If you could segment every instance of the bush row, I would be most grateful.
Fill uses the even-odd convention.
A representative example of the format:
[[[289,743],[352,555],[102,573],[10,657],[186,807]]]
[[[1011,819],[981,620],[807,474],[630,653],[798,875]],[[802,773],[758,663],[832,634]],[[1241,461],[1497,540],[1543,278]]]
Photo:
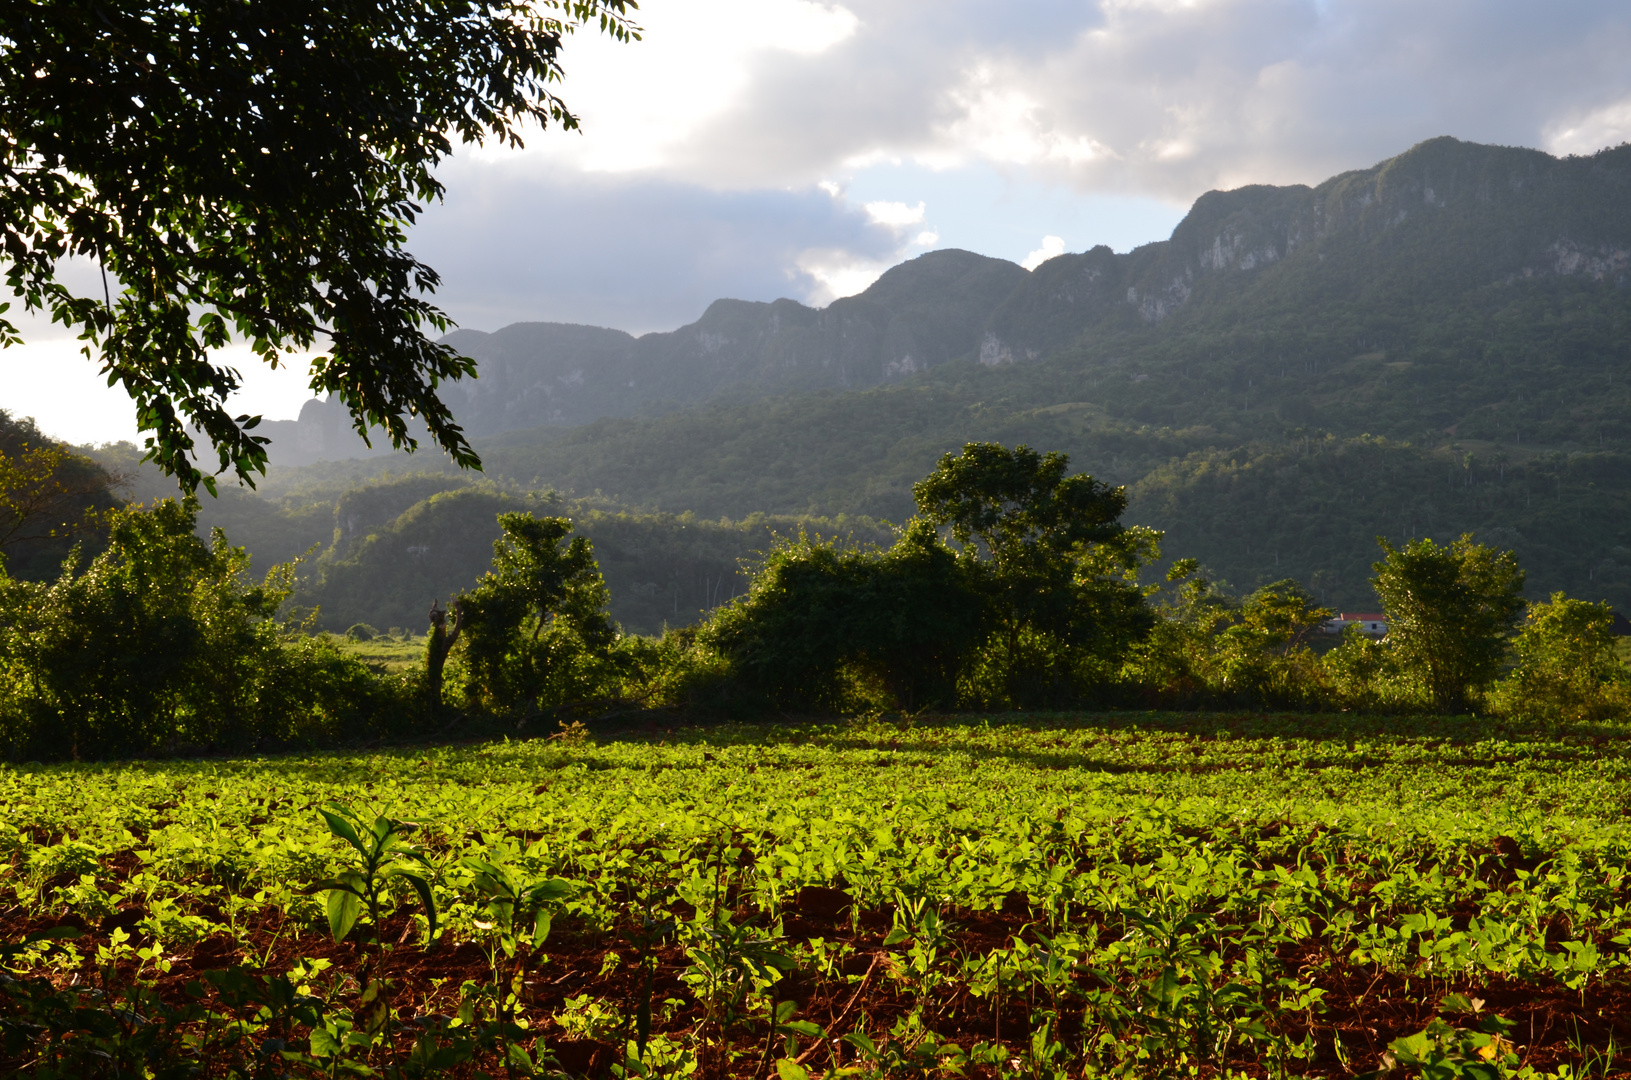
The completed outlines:
[[[1495,712],[1535,719],[1589,719],[1625,710],[1631,686],[1615,652],[1611,610],[1558,595],[1525,609],[1516,559],[1463,538],[1444,547],[1426,539],[1383,551],[1374,582],[1391,630],[1380,642],[1349,631],[1337,647],[1316,651],[1330,615],[1295,581],[1280,581],[1237,601],[1190,561],[1178,559],[1162,584],[1140,582],[1160,554],[1160,533],[1120,523],[1125,495],[1086,476],[1068,476],[1064,455],[972,443],[915,487],[919,512],[888,546],[847,546],[802,533],[781,539],[759,562],[748,594],[715,610],[704,623],[649,638],[622,634],[606,612],[608,596],[590,543],[563,518],[504,513],[491,572],[444,611],[433,612],[424,665],[407,675],[380,675],[304,623],[277,621],[294,579],[289,565],[252,581],[246,556],[217,531],[207,543],[194,535],[197,504],[169,502],[114,513],[107,548],[83,564],[76,552],[53,583],[0,579],[0,751],[13,760],[318,745],[440,732],[461,720],[520,724],[667,706],[704,714],[1126,707],[1227,707]]]

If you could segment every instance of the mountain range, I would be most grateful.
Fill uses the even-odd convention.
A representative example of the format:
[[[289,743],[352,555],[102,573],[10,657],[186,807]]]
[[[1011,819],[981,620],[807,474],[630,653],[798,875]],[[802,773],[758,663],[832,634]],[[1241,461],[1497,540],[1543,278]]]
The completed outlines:
[[[605,418],[665,414],[719,398],[854,389],[897,383],[957,359],[997,368],[1069,354],[1113,366],[1120,351],[1160,352],[1186,376],[1214,377],[1273,350],[1269,370],[1345,363],[1354,356],[1438,347],[1481,362],[1492,345],[1535,344],[1560,357],[1615,345],[1623,329],[1625,286],[1631,271],[1631,145],[1584,158],[1557,159],[1539,151],[1476,145],[1441,137],[1367,170],[1345,173],[1316,186],[1253,186],[1201,196],[1170,238],[1120,255],[1103,246],[1050,259],[1031,273],[1012,263],[958,250],[936,250],[892,268],[863,292],[818,310],[785,298],[769,303],[719,299],[687,327],[636,337],[614,329],[555,323],[518,323],[491,333],[459,329],[443,339],[477,361],[480,378],[446,388],[454,413],[475,438],[543,426],[570,427]],[[278,464],[357,456],[362,449],[339,407],[313,399],[297,421],[267,423]],[[1423,418],[1445,429],[1463,418],[1454,401],[1436,400]],[[1598,307],[1606,295],[1613,311],[1557,310],[1571,304]],[[1215,335],[1210,349],[1190,338],[1197,333]]]
[[[910,484],[967,439],[991,439],[1070,452],[1074,466],[1130,488],[1128,519],[1166,529],[1168,556],[1194,555],[1238,588],[1295,576],[1338,605],[1366,605],[1376,536],[1480,534],[1519,551],[1536,595],[1556,587],[1631,607],[1631,145],[1571,158],[1442,138],[1314,186],[1254,186],[1202,195],[1169,239],[1119,255],[1104,246],[1053,258],[1033,270],[960,250],[934,251],[890,269],[865,291],[818,310],[786,299],[764,304],[720,299],[688,327],[637,337],[606,328],[524,322],[490,333],[461,329],[446,339],[477,361],[481,377],[446,389],[495,482],[640,510],[739,520],[754,513],[900,521],[911,513]],[[310,401],[297,421],[262,425],[273,436],[272,511],[328,524],[312,536],[328,544],[335,516],[309,506],[309,493],[448,468],[433,454],[364,456],[337,405]]]

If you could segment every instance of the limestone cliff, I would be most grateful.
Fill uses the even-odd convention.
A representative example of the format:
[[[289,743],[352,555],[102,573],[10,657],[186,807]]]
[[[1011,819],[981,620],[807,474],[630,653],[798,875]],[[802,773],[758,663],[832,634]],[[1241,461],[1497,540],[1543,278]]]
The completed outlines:
[[[958,358],[997,368],[1173,326],[1197,329],[1319,319],[1322,307],[1339,300],[1362,317],[1394,325],[1423,303],[1466,305],[1469,290],[1548,277],[1584,279],[1623,291],[1631,271],[1631,145],[1583,158],[1558,159],[1537,151],[1472,144],[1440,137],[1367,169],[1342,174],[1316,186],[1255,186],[1203,194],[1169,239],[1119,255],[1104,247],[1056,257],[1029,273],[1015,264],[953,249],[932,252],[894,267],[864,292],[817,310],[788,299],[767,303],[720,299],[688,327],[637,337],[616,330],[554,323],[519,323],[491,333],[461,329],[445,339],[478,362],[481,378],[446,387],[447,400],[471,436],[669,411],[730,394],[756,395],[859,388],[897,381]],[[275,462],[293,464],[367,453],[341,409],[314,400],[297,421],[269,425]]]

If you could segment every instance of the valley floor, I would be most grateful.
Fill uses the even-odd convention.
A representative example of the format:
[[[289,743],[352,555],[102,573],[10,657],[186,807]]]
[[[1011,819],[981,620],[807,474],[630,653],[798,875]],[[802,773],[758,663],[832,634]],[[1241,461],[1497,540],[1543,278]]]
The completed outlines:
[[[1631,723],[1536,730],[1471,719],[1132,713],[635,729],[473,745],[269,758],[0,768],[0,942],[35,940],[1,959],[0,1012],[12,1016],[0,1066],[117,1060],[141,1034],[144,1055],[194,1056],[211,1076],[276,1055],[286,1076],[418,1062],[424,1075],[559,1069],[572,1075],[779,1076],[1027,1075],[1345,1075],[1413,1061],[1547,1077],[1617,1074],[1631,1033]],[[369,868],[318,812],[337,805],[360,814],[363,849],[376,815],[418,823],[388,865],[423,879],[437,918],[406,875],[387,880],[337,944],[332,881]],[[143,1001],[135,1026],[93,1022],[106,994]]]

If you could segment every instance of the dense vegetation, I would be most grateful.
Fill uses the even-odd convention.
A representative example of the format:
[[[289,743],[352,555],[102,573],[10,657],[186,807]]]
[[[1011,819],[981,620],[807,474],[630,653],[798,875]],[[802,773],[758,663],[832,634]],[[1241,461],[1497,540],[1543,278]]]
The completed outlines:
[[[1498,713],[1577,718],[1612,714],[1631,700],[1631,678],[1615,657],[1612,610],[1557,593],[1520,625],[1525,577],[1516,555],[1473,542],[1382,544],[1373,582],[1392,629],[1382,643],[1349,632],[1337,645],[1321,631],[1332,612],[1295,579],[1281,579],[1238,598],[1190,558],[1163,559],[1161,533],[1122,522],[1126,492],[1069,469],[1065,455],[977,442],[943,458],[913,489],[919,513],[880,544],[825,538],[805,530],[774,537],[744,572],[740,596],[714,595],[704,621],[641,637],[614,619],[595,540],[633,534],[649,553],[692,525],[604,515],[578,530],[558,500],[466,486],[415,503],[382,533],[337,537],[314,587],[337,593],[395,575],[432,594],[425,608],[383,609],[394,637],[429,623],[422,664],[374,671],[313,629],[319,613],[290,601],[298,585],[288,563],[252,579],[247,555],[217,530],[208,541],[196,536],[196,501],[114,511],[106,550],[68,559],[54,581],[0,580],[0,743],[10,758],[119,756],[185,748],[239,749],[401,736],[465,725],[525,726],[543,719],[665,708],[707,714],[1065,708],[1130,704]],[[469,588],[438,593],[432,567],[475,558],[453,547],[404,548],[404,524],[460,523],[474,515],[494,520],[491,569]],[[383,514],[436,480],[425,476],[365,492]],[[764,521],[697,528],[700,544],[769,533]],[[366,641],[380,628],[358,623],[349,635]],[[1166,567],[1164,585],[1144,583],[1156,563]]]
[[[506,419],[471,412],[469,431],[498,493],[559,492],[583,529],[590,510],[622,515],[618,542],[597,536],[617,618],[648,634],[712,608],[738,557],[765,548],[765,534],[740,535],[736,524],[761,513],[823,533],[882,540],[870,521],[904,522],[914,511],[911,487],[945,453],[973,440],[1044,446],[1068,453],[1078,468],[1129,490],[1128,520],[1167,532],[1169,549],[1193,557],[1242,592],[1291,577],[1333,608],[1367,607],[1375,537],[1451,540],[1465,532],[1520,554],[1532,600],[1559,590],[1631,609],[1631,537],[1623,529],[1631,470],[1631,377],[1622,348],[1631,319],[1626,253],[1631,250],[1631,154],[1623,148],[1579,160],[1441,139],[1313,188],[1253,187],[1204,195],[1170,239],[1120,256],[1103,249],[1053,258],[1033,273],[966,253],[941,252],[897,266],[864,293],[819,314],[794,304],[720,303],[691,328],[644,338],[626,363],[575,350],[586,329],[525,324],[492,336],[491,385],[478,394]],[[480,576],[496,513],[471,514],[462,528],[433,513],[395,520],[456,482],[450,463],[399,456],[271,470],[258,500],[238,490],[201,509],[203,526],[221,525],[265,567],[319,545],[323,561],[345,563],[354,542],[396,527],[388,562],[407,548],[454,549],[459,570],[393,585],[365,569],[334,570],[332,590],[301,576],[301,603],[322,605],[326,626],[395,623]],[[582,370],[641,397],[638,408],[602,395],[571,404]],[[730,522],[692,551],[663,514]],[[526,427],[529,404],[547,400],[589,425]],[[98,459],[130,474],[138,453],[105,447]],[[865,347],[832,329],[845,320],[868,327]]]
[[[767,548],[771,532],[796,533],[801,524],[820,534],[882,543],[888,534],[879,521],[903,522],[913,511],[911,487],[948,448],[928,432],[933,418],[963,412],[968,422],[946,428],[974,439],[1057,447],[1086,472],[1128,488],[1127,520],[1166,532],[1168,552],[1194,557],[1241,592],[1292,577],[1336,610],[1368,608],[1373,602],[1368,580],[1379,534],[1398,544],[1419,535],[1447,542],[1466,532],[1518,555],[1529,574],[1527,595],[1536,600],[1560,590],[1631,611],[1631,539],[1622,526],[1631,510],[1631,459],[1610,450],[1557,451],[1465,440],[1433,451],[1387,439],[1295,429],[1219,450],[1205,432],[1129,427],[1082,403],[991,416],[971,408],[986,373],[970,370],[973,388],[960,398],[928,387],[870,392],[860,407],[834,399],[789,401],[772,423],[737,426],[737,405],[650,422],[608,422],[593,440],[562,435],[545,456],[510,457],[500,443],[483,444],[489,475],[484,489],[423,459],[381,460],[273,473],[265,498],[230,490],[200,506],[201,522],[222,527],[264,567],[318,549],[302,570],[299,603],[324,607],[324,625],[417,625],[431,598],[470,587],[483,570],[503,498],[522,506],[538,486],[508,477],[557,476],[561,487],[592,493],[554,504],[596,540],[618,620],[644,634],[693,621],[703,611],[744,588],[737,561]],[[650,469],[626,469],[624,493],[639,510],[600,494],[591,464],[613,448],[633,461],[649,453]],[[458,489],[485,490],[491,507],[464,515],[415,507],[435,494]],[[439,552],[428,579],[403,552],[426,546]],[[710,472],[718,458],[711,446],[743,463],[728,474]],[[129,471],[136,455],[98,454]],[[825,495],[797,495],[819,484]]]
[[[1628,733],[1622,722],[1530,726],[1469,720],[1144,713],[665,730],[380,753],[0,770],[0,933],[8,942],[0,985],[0,1069],[38,1076],[343,1076],[506,1075],[756,1077],[1351,1076],[1393,1066],[1396,1075],[1543,1080],[1622,1074],[1628,997]]]
[[[579,533],[591,539],[610,591],[609,612],[629,633],[660,634],[665,626],[685,626],[745,589],[748,578],[742,563],[771,547],[775,536],[796,534],[800,529],[859,542],[885,542],[890,534],[887,526],[865,518],[750,514],[739,520],[706,520],[692,513],[641,513],[602,498],[569,498],[506,480],[486,480],[421,469],[382,477],[347,468],[335,476],[307,475],[286,483],[275,472],[265,499],[229,487],[199,505],[199,534],[218,527],[249,552],[258,568],[296,560],[293,607],[318,611],[318,625],[337,632],[359,622],[378,627],[422,628],[430,602],[472,587],[487,569],[498,534],[497,514],[516,509],[570,517]],[[140,502],[162,499],[173,486],[154,470],[138,465],[139,453],[127,444],[95,449],[96,456],[134,477],[129,493]]]

